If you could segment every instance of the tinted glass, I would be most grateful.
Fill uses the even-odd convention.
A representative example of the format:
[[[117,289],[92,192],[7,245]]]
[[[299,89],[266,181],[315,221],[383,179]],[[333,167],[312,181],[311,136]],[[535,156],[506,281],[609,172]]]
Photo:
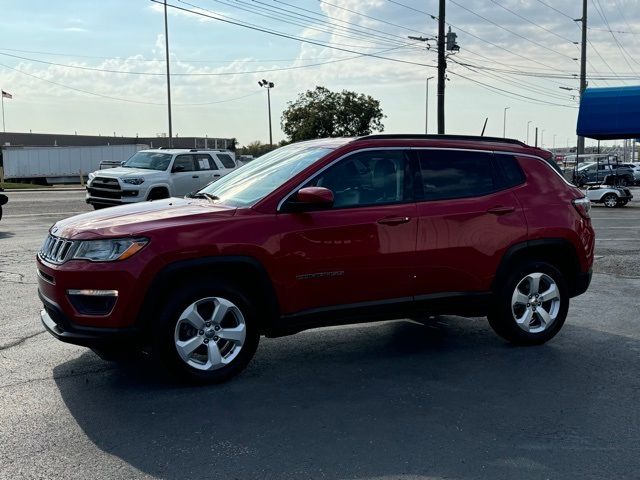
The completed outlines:
[[[170,164],[172,156],[171,154],[154,152],[137,152],[124,163],[123,166],[129,168],[137,168],[153,170],[166,170]]]
[[[194,155],[180,155],[176,157],[173,168],[175,172],[178,166],[183,168],[179,171],[187,172],[185,171],[191,171],[195,170],[194,165]]]
[[[498,154],[493,156],[496,175],[496,188],[508,188],[522,184],[525,180],[525,176],[516,158],[511,155]]]
[[[198,170],[214,170],[219,169],[209,154],[197,154],[196,157],[196,165],[198,166]]]
[[[230,155],[226,154],[217,154],[218,158],[222,163],[225,168],[227,168],[232,169],[236,167],[235,163]]]
[[[408,163],[405,152],[401,150],[391,150],[387,151],[368,151],[352,155],[331,167],[304,186],[317,186],[326,188],[332,191],[334,195],[334,208],[339,208],[403,202],[411,198],[407,185],[407,181],[410,176],[407,170]]]
[[[458,151],[419,151],[419,161],[423,186],[423,199],[428,200],[437,200],[481,196],[495,191],[491,161],[491,155],[487,153],[482,153]]]

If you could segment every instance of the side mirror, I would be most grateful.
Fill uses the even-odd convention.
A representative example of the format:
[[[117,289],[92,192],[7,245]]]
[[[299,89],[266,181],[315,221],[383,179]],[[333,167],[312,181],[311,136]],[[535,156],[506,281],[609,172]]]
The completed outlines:
[[[296,206],[304,208],[312,207],[321,208],[331,208],[334,202],[334,196],[332,191],[323,187],[307,187],[301,189],[296,193],[294,203]]]
[[[121,161],[120,164],[120,166],[124,166],[126,162],[127,161]]]
[[[172,172],[173,173],[181,172],[185,170],[185,167],[181,165],[178,165],[173,167]]]

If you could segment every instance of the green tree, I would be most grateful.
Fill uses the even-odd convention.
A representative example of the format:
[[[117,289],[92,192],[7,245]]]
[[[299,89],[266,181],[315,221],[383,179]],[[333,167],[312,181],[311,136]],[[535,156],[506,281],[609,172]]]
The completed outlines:
[[[313,90],[309,90],[300,94],[294,102],[289,102],[287,108],[283,113],[281,120],[282,129],[292,142],[316,138],[367,135],[375,131],[383,132],[384,128],[382,121],[384,116],[380,107],[380,102],[370,96],[345,90],[341,92],[333,92],[324,87],[318,86]]]
[[[268,144],[264,144],[258,140],[249,143],[243,147],[238,148],[236,152],[240,155],[249,155],[254,157],[258,157],[278,147],[276,145],[272,146]]]

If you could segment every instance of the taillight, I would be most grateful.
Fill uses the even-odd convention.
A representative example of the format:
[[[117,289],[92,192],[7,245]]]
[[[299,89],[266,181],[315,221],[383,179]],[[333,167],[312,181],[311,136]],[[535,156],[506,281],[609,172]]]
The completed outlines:
[[[573,205],[578,212],[583,218],[588,219],[590,218],[591,203],[589,199],[585,197],[577,199],[572,201]]]

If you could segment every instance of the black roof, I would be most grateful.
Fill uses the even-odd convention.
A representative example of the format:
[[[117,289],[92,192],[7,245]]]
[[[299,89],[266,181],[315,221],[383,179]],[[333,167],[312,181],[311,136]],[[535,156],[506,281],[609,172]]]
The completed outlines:
[[[497,143],[515,144],[522,146],[528,146],[519,140],[499,137],[476,136],[468,135],[447,135],[425,134],[375,134],[357,138],[356,141],[383,139],[402,139],[406,140],[413,139],[438,140],[454,140],[477,141],[483,141]]]

